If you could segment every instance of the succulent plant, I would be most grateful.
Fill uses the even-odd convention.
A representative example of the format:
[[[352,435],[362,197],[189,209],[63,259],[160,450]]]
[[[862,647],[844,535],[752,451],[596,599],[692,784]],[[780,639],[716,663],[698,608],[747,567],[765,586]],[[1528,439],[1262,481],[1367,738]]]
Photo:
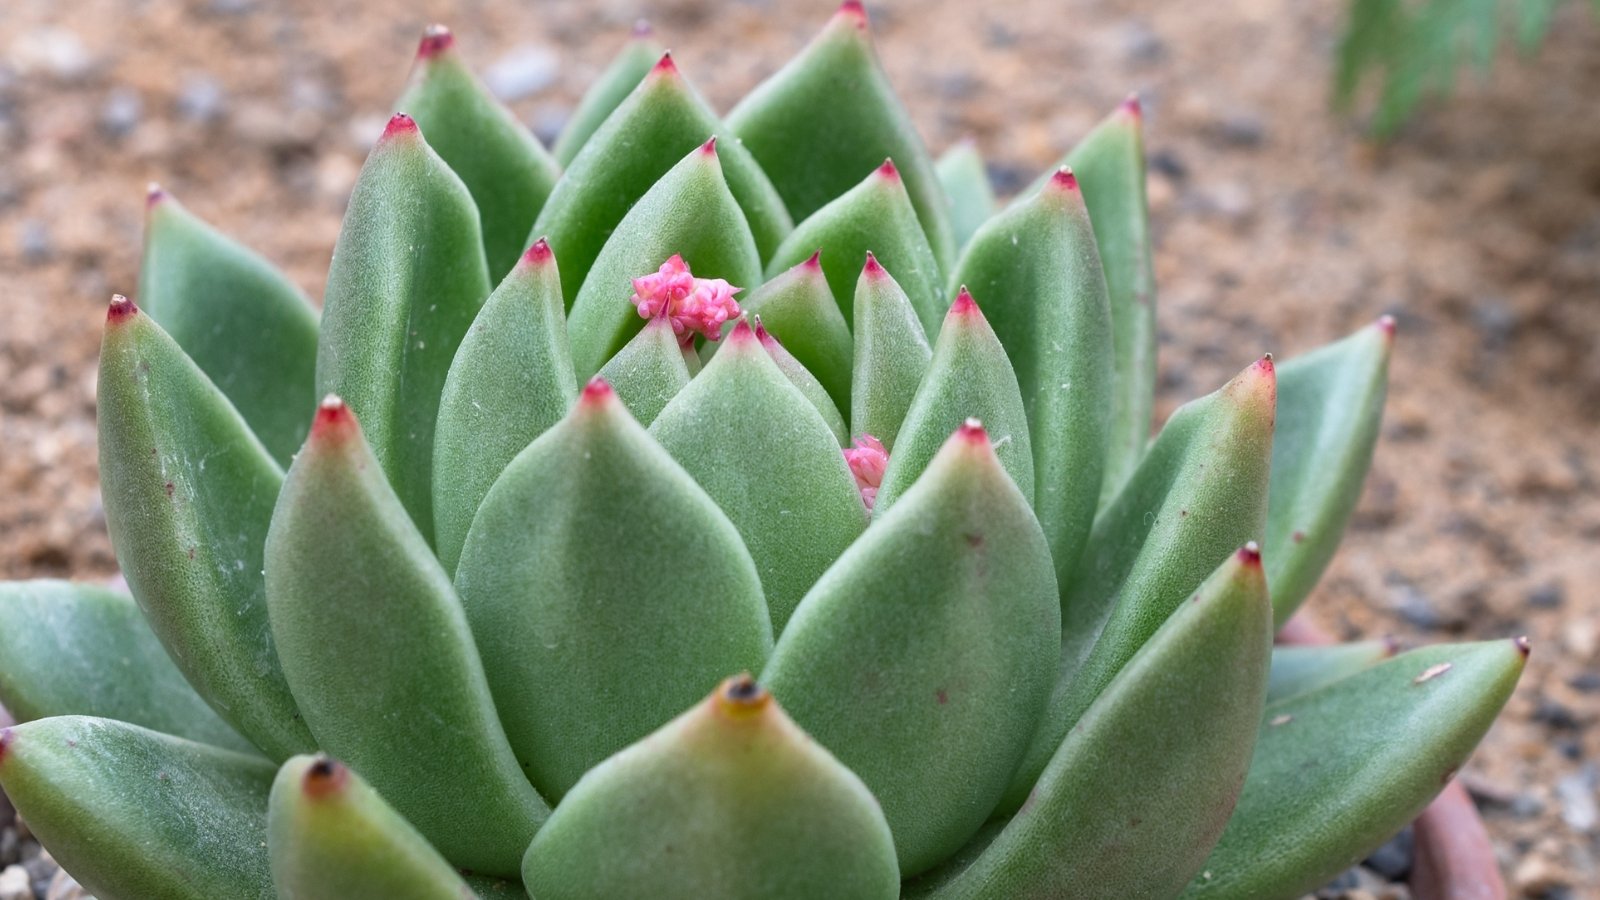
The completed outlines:
[[[1394,327],[1388,318],[1282,366],[1264,355],[1215,392],[1181,407],[1149,441],[1156,339],[1139,104],[1125,102],[1040,180],[998,210],[973,149],[933,163],[875,60],[862,7],[848,2],[800,55],[720,118],[646,34],[636,37],[582,105],[553,156],[484,91],[441,28],[425,34],[409,87],[359,175],[335,252],[320,315],[288,279],[154,189],[137,300],[114,299],[105,326],[99,385],[100,464],[107,521],[131,596],[81,582],[0,585],[0,699],[21,723],[0,736],[0,783],[52,854],[99,898],[734,898],[1293,897],[1331,877],[1405,825],[1462,764],[1514,687],[1528,647],[1513,640],[1428,648],[1396,656],[1385,644],[1273,651],[1272,636],[1316,584],[1353,509],[1376,439]]]

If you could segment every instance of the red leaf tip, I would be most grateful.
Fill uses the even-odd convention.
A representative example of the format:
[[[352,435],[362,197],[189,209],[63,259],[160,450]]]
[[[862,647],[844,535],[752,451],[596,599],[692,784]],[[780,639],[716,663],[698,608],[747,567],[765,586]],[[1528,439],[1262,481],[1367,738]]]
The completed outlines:
[[[1137,92],[1131,92],[1118,107],[1120,112],[1136,120],[1142,119],[1142,104]]]
[[[418,128],[413,118],[405,113],[395,113],[388,122],[382,136],[384,140],[404,136],[411,136],[418,133]]]
[[[874,171],[878,176],[887,180],[899,180],[899,172],[892,158],[888,158]]]
[[[553,254],[548,244],[546,237],[540,237],[525,251],[521,259],[522,264],[537,266],[549,264],[553,259]]]
[[[1049,184],[1056,189],[1064,191],[1076,191],[1078,187],[1078,179],[1070,166],[1062,166],[1052,175]]]
[[[671,50],[664,52],[649,74],[659,76],[677,75],[678,70],[672,57]]]
[[[138,313],[138,307],[126,296],[119,294],[113,294],[107,312],[107,324],[119,324],[129,319]]]
[[[0,730],[0,763],[3,763],[8,749],[15,739],[14,731],[8,727]]]
[[[441,24],[431,24],[425,28],[417,49],[417,58],[426,60],[433,58],[451,49],[454,43],[454,36],[447,27]]]
[[[717,135],[712,135],[705,143],[700,146],[699,150],[702,155],[712,156],[716,156]]]
[[[341,436],[355,427],[355,418],[353,413],[345,402],[338,394],[329,393],[319,404],[314,417],[310,433],[310,439],[330,439]]]
[[[1397,324],[1393,315],[1383,315],[1375,322],[1375,326],[1389,339],[1392,340],[1396,333]]]
[[[962,285],[958,291],[958,295],[949,308],[948,315],[953,317],[958,316],[972,315],[980,312],[974,299],[966,286]]]
[[[302,776],[301,783],[302,792],[308,797],[314,799],[325,799],[341,793],[349,782],[350,776],[349,769],[341,763],[324,754],[319,754],[307,768]]]
[[[1525,635],[1521,635],[1513,639],[1513,644],[1525,660],[1531,654],[1531,644],[1529,638]]]
[[[604,378],[597,376],[586,383],[582,390],[580,398],[580,404],[592,407],[597,407],[610,401],[615,395],[613,388]]]
[[[858,0],[844,0],[838,9],[836,16],[847,21],[859,29],[866,29],[869,24],[869,19],[863,3]]]
[[[822,249],[818,248],[809,258],[800,264],[802,268],[816,272],[821,272],[820,260]]]
[[[984,446],[988,446],[988,436],[985,428],[979,419],[968,417],[956,431],[956,436],[969,443],[975,445],[981,442]]]
[[[752,327],[748,318],[740,318],[728,337],[730,345],[745,341],[759,341],[760,337]]]
[[[871,251],[867,251],[863,271],[863,275],[872,279],[879,279],[887,276],[887,272],[879,262]]]
[[[145,201],[147,211],[167,199],[168,195],[159,183],[152,181],[147,184],[147,188]]]
[[[1259,569],[1261,565],[1261,554],[1257,542],[1251,541],[1238,550],[1236,555],[1240,563],[1247,567]]]

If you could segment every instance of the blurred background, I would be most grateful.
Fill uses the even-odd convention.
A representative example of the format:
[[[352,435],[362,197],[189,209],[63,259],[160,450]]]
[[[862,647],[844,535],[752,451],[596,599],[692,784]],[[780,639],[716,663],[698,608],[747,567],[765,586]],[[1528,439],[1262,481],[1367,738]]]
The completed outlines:
[[[882,59],[934,154],[963,138],[975,139],[1002,195],[1026,184],[1132,90],[1145,101],[1161,324],[1160,417],[1183,400],[1211,390],[1266,349],[1290,357],[1392,312],[1400,322],[1388,410],[1372,476],[1343,550],[1311,601],[1312,616],[1340,636],[1394,634],[1409,642],[1530,634],[1536,651],[1520,692],[1463,777],[1485,811],[1514,895],[1543,898],[1600,897],[1600,727],[1600,103],[1600,25],[1585,3],[1544,0],[1356,0],[1354,16],[1342,3],[1247,0],[1216,4],[1041,0],[1010,3],[869,2]],[[317,298],[351,184],[402,86],[422,26],[443,21],[493,89],[548,143],[638,18],[648,18],[690,79],[722,110],[796,51],[833,11],[829,0],[448,2],[361,0],[3,0],[0,32],[0,578],[109,576],[114,569],[95,478],[94,373],[103,308],[112,291],[134,293],[146,181],[158,180],[192,210],[269,256]]]

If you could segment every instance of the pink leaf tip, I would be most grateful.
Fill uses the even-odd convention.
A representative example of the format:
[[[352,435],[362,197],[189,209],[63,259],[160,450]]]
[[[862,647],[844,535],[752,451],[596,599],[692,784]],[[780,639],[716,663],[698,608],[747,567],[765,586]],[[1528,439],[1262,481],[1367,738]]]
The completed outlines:
[[[1379,318],[1375,324],[1378,329],[1383,332],[1386,338],[1392,340],[1396,334],[1397,324],[1393,315],[1384,315]]]
[[[1513,643],[1521,655],[1526,659],[1531,654],[1531,644],[1529,638],[1525,635],[1521,635],[1513,639]]]
[[[417,59],[431,59],[451,49],[454,43],[454,36],[447,27],[441,24],[433,24],[426,27],[420,40],[417,51]]]
[[[822,251],[819,247],[807,260],[800,264],[804,269],[815,271],[821,271],[820,259]]]
[[[1261,568],[1261,554],[1257,542],[1251,541],[1238,550],[1236,555],[1240,563],[1246,567]]]
[[[539,266],[549,264],[553,259],[553,254],[548,244],[546,237],[540,237],[523,254],[521,262],[528,265]]]
[[[867,251],[863,271],[863,275],[874,280],[886,277],[887,273],[871,251]]]
[[[948,316],[963,316],[976,314],[980,312],[974,299],[966,286],[962,285],[959,290],[957,298],[952,303],[948,312]]]
[[[869,24],[869,19],[863,3],[858,0],[844,0],[836,12],[837,16],[860,29],[866,29]]]
[[[595,376],[586,383],[581,392],[580,403],[587,406],[594,407],[609,402],[615,395],[612,386],[603,377]]]
[[[1119,111],[1128,116],[1136,120],[1142,119],[1142,104],[1137,92],[1131,92],[1119,106]]]
[[[989,443],[986,429],[978,418],[967,418],[957,430],[955,436],[971,444],[981,444],[987,447]]]
[[[1078,180],[1072,169],[1068,166],[1061,166],[1051,177],[1049,184],[1058,190],[1069,191],[1076,191],[1078,187]]]
[[[311,438],[329,439],[344,435],[355,427],[355,418],[353,413],[345,402],[339,395],[330,393],[320,402],[313,421],[310,434]]]
[[[13,730],[8,727],[0,730],[0,763],[4,762],[7,750],[15,740],[15,736]]]
[[[630,300],[637,308],[642,318],[666,318],[681,342],[688,345],[698,333],[711,342],[720,339],[722,324],[740,315],[740,308],[732,295],[741,289],[722,279],[695,278],[680,255],[675,254],[663,263],[655,273],[632,279],[634,292]]]
[[[730,332],[728,338],[730,345],[742,342],[759,342],[760,337],[752,327],[748,318],[741,318]]]
[[[350,778],[349,769],[341,763],[325,754],[319,754],[303,774],[301,784],[302,792],[308,797],[314,799],[324,799],[341,793],[347,786]]]
[[[863,434],[855,438],[853,447],[842,450],[845,459],[867,509],[872,510],[887,465],[888,455],[883,443],[870,434]]]
[[[138,307],[126,296],[119,294],[113,294],[107,312],[107,324],[119,324],[126,321],[138,313]]]
[[[875,174],[884,179],[889,180],[899,180],[899,172],[892,158],[886,158],[884,162],[875,170]]]
[[[702,155],[716,156],[717,135],[712,135],[705,143],[700,146],[699,151]]]
[[[390,139],[405,136],[411,136],[418,133],[418,128],[412,117],[404,113],[396,113],[390,118],[382,135],[382,139]]]
[[[678,70],[672,57],[671,51],[666,51],[661,57],[651,70],[651,75],[661,76],[676,75]]]
[[[149,210],[165,200],[168,196],[164,189],[156,182],[152,181],[147,184],[146,198],[145,199],[146,209]]]
[[[1273,356],[1270,352],[1264,354],[1257,362],[1253,364],[1253,369],[1262,375],[1275,380],[1275,368]]]

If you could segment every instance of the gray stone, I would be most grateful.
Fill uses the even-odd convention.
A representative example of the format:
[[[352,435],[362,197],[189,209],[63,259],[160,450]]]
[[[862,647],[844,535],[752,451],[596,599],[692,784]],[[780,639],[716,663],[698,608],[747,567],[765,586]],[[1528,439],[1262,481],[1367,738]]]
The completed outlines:
[[[511,102],[531,95],[551,85],[559,73],[559,61],[554,51],[541,45],[526,44],[514,48],[494,62],[484,74],[484,81],[495,96],[504,101]]]

